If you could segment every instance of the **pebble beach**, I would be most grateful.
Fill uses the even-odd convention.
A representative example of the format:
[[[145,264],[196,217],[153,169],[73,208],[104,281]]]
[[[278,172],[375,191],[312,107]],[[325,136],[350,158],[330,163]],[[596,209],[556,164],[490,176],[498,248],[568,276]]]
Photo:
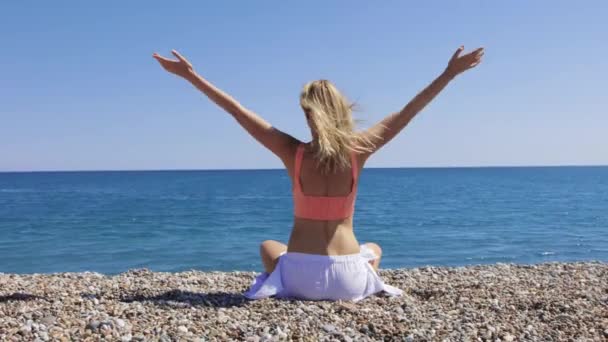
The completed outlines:
[[[226,340],[265,341],[377,341],[608,341],[608,264],[599,262],[549,263],[533,265],[500,264],[459,267],[427,267],[408,269],[381,270],[380,274],[386,282],[405,290],[402,297],[373,296],[357,303],[266,299],[251,302],[240,294],[248,288],[257,272],[209,272],[191,271],[176,273],[162,273],[141,269],[110,276],[97,273],[17,274],[0,274],[0,341],[222,341]]]

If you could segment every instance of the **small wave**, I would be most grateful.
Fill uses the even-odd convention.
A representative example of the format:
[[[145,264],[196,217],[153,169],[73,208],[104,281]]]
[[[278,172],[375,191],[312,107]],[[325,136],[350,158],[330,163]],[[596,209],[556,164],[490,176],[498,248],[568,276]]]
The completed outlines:
[[[34,190],[32,189],[16,189],[6,188],[4,189],[0,189],[0,192],[5,193],[21,193],[34,192]]]
[[[174,196],[162,196],[158,197],[158,199],[163,200],[173,200],[180,201],[189,200],[193,198],[191,196],[183,195],[176,195]]]
[[[279,200],[289,198],[286,196],[282,196],[262,195],[237,195],[233,196],[217,196],[213,197],[214,199],[221,200]]]
[[[555,255],[556,253],[557,252],[545,251],[539,254],[545,256],[551,255]]]

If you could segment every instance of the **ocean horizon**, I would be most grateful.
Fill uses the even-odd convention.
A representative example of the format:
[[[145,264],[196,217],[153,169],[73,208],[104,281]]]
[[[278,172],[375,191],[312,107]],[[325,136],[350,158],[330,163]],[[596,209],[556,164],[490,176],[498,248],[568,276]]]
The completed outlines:
[[[285,168],[177,168],[173,169],[169,168],[143,168],[141,169],[53,169],[31,170],[0,170],[0,173],[42,173],[97,172],[178,172],[182,171],[186,172],[197,171],[278,171],[285,170]],[[375,169],[467,169],[508,168],[594,168],[598,167],[601,168],[608,167],[608,164],[557,164],[553,165],[549,164],[535,165],[518,164],[516,165],[472,165],[450,166],[403,166],[371,167],[365,166],[364,170]]]

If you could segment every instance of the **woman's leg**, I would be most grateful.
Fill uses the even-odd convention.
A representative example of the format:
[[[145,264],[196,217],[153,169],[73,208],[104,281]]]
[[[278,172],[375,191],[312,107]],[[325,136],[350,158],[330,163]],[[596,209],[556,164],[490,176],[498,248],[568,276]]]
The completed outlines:
[[[271,273],[274,269],[281,253],[285,252],[287,250],[287,246],[284,244],[274,240],[265,240],[260,246],[260,253],[263,264],[266,272]]]
[[[378,244],[371,242],[369,243],[365,243],[365,245],[374,251],[374,253],[379,257],[377,258],[369,261],[369,262],[376,271],[378,270],[380,262],[382,255],[382,250]]]

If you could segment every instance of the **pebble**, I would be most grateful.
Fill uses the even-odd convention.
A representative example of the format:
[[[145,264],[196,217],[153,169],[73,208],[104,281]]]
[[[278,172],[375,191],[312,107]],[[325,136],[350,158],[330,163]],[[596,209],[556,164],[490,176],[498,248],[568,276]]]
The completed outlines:
[[[112,321],[106,320],[104,321],[102,321],[99,325],[99,329],[112,329],[114,325],[113,325]]]
[[[51,315],[46,315],[39,321],[46,326],[50,326],[54,325],[54,324],[56,320],[55,316]]]
[[[322,329],[329,333],[335,332],[336,328],[334,325],[330,324],[327,324],[322,326]]]
[[[116,319],[116,323],[119,328],[124,328],[126,324],[124,320],[120,319]]]
[[[93,320],[87,324],[86,329],[91,329],[89,330],[95,331],[99,328],[100,324],[100,322],[96,320]]]
[[[48,333],[45,331],[40,331],[42,332],[38,332],[38,337],[44,341],[48,341],[49,339]]]

